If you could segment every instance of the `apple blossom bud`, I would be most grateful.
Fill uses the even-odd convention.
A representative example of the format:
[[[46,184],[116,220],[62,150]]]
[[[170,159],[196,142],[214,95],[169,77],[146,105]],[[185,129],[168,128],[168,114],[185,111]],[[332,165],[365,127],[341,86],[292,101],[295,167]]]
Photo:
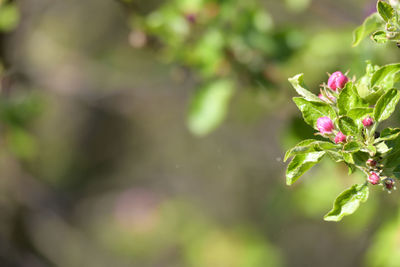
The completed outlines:
[[[321,134],[332,133],[333,128],[334,130],[334,125],[332,121],[329,117],[321,117],[317,119],[317,127]]]
[[[368,178],[368,181],[373,185],[375,185],[379,183],[380,179],[380,177],[374,172],[372,172]]]
[[[335,91],[339,88],[342,89],[348,81],[349,80],[342,72],[338,71],[336,72],[335,72],[330,76],[328,80],[328,84],[329,88]]]
[[[185,16],[186,20],[190,23],[192,24],[196,23],[197,18],[196,14],[192,13],[187,13]]]
[[[384,185],[387,190],[392,190],[394,188],[395,182],[392,178],[386,178],[384,181]]]
[[[377,163],[376,161],[372,159],[368,159],[366,163],[368,166],[375,167]]]
[[[334,140],[336,144],[341,143],[345,143],[346,141],[346,137],[342,132],[338,132],[337,135],[336,135]]]
[[[369,127],[372,126],[374,122],[372,118],[369,116],[365,117],[362,121],[362,123],[365,127]]]

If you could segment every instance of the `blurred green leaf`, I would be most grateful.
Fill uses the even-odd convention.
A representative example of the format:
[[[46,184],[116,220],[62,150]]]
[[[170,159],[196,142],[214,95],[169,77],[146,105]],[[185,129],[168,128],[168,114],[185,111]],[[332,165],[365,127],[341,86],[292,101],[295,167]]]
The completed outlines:
[[[234,86],[232,81],[224,79],[225,80],[218,80],[210,83],[198,91],[193,98],[190,107],[188,115],[188,127],[192,133],[199,136],[203,136],[209,133],[217,127],[224,119],[226,115],[229,101],[234,93]]]
[[[18,24],[20,15],[19,16],[19,11],[16,4],[14,3],[8,3],[10,4],[5,4],[1,5],[0,3],[0,31],[2,31],[6,32],[14,30]]]
[[[339,221],[345,216],[349,215],[353,213],[358,209],[359,205],[367,200],[369,194],[369,190],[367,185],[353,185],[351,188],[346,190],[339,195],[335,200],[333,208],[329,213],[324,216],[324,220],[329,221]]]
[[[383,24],[381,19],[377,13],[375,13],[371,15],[363,22],[363,24],[356,29],[353,33],[353,47],[354,47],[360,44],[362,40],[373,32],[379,29],[379,27]]]

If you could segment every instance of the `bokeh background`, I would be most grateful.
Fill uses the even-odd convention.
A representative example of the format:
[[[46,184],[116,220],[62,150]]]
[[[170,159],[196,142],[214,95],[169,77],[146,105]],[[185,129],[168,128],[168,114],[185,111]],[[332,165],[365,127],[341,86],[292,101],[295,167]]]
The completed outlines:
[[[386,194],[374,188],[369,200],[353,215],[338,223],[323,222],[323,215],[331,208],[334,198],[347,187],[365,179],[360,173],[348,176],[346,166],[325,160],[290,188],[285,185],[283,155],[285,150],[303,138],[312,137],[314,131],[303,122],[291,98],[295,94],[286,79],[298,73],[304,73],[307,84],[315,93],[331,72],[339,70],[360,78],[367,59],[378,65],[400,61],[400,50],[392,44],[377,46],[367,39],[357,48],[351,48],[352,32],[374,9],[375,1],[309,0],[119,0],[32,0],[4,1],[0,2],[0,53],[1,67],[0,129],[0,267],[110,267],[183,267],[386,266],[400,266],[400,238],[399,193]],[[400,116],[397,112],[390,123],[399,126]]]

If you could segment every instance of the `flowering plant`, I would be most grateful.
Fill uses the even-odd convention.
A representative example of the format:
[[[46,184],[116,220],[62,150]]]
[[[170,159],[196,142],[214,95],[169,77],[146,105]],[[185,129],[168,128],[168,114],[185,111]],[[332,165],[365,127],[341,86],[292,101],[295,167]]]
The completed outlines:
[[[381,186],[390,193],[395,188],[395,179],[400,179],[400,128],[384,128],[379,134],[377,130],[380,123],[390,117],[400,99],[400,92],[395,87],[395,83],[400,80],[400,63],[387,65],[380,67],[367,62],[366,74],[358,79],[350,79],[340,71],[331,74],[326,84],[322,85],[319,96],[314,95],[305,87],[303,80],[303,74],[299,74],[289,79],[289,81],[301,97],[294,97],[294,101],[302,113],[304,120],[318,131],[317,135],[321,136],[327,140],[308,139],[301,142],[287,152],[284,160],[293,157],[287,168],[286,175],[286,181],[288,185],[292,184],[326,155],[337,162],[343,162],[349,167],[349,175],[358,169],[365,174],[365,182],[361,184],[356,184],[341,193],[335,201],[332,210],[325,215],[324,219],[328,221],[340,221],[344,216],[354,213],[362,202],[368,200],[369,186]],[[378,43],[395,41],[400,48],[400,6],[398,0],[393,0],[389,2],[377,1],[377,12],[368,17],[363,24],[355,30],[353,46],[358,45],[362,39],[373,32],[372,39]]]
[[[392,64],[380,67],[368,63],[365,75],[359,79],[349,79],[344,73],[336,72],[331,75],[327,83],[322,85],[319,96],[313,94],[305,86],[303,80],[303,73],[288,79],[301,97],[293,97],[294,101],[302,113],[304,120],[318,131],[316,135],[322,136],[326,141],[314,139],[304,140],[288,151],[285,156],[285,162],[288,158],[293,157],[287,168],[286,174],[287,184],[291,185],[308,170],[326,156],[337,162],[343,162],[348,166],[350,174],[357,169],[366,174],[366,181],[362,184],[353,186],[339,195],[335,202],[332,210],[325,216],[325,220],[332,221],[339,221],[346,215],[353,213],[361,203],[368,199],[368,185],[380,185],[389,192],[395,188],[394,178],[400,178],[400,128],[385,128],[380,133],[376,131],[380,123],[388,118],[394,111],[396,105],[400,99],[400,92],[393,87],[399,76],[400,64]]]

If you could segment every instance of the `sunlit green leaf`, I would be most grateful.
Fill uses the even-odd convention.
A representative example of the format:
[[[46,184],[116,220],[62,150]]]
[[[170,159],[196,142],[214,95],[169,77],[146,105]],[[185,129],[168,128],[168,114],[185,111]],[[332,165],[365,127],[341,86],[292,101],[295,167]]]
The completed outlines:
[[[400,135],[400,129],[398,128],[386,128],[380,132],[380,137],[375,140],[375,143],[377,143],[381,141],[392,140],[396,138]]]
[[[359,134],[357,125],[356,124],[351,118],[347,116],[344,116],[339,118],[338,123],[339,128],[343,134],[344,134],[348,136],[355,136]]]
[[[379,122],[384,120],[390,117],[390,116],[394,111],[397,104],[400,98],[400,92],[396,89],[391,89],[380,98],[377,103],[374,109],[374,117],[376,122]]]
[[[369,191],[368,186],[364,185],[353,185],[351,188],[346,190],[339,195],[335,200],[333,208],[329,213],[324,216],[324,220],[329,221],[340,221],[343,217],[351,214],[355,212],[358,208],[360,204],[364,202],[368,199]]]
[[[343,115],[347,114],[350,109],[359,108],[364,108],[368,107],[368,103],[361,98],[358,94],[356,89],[352,82],[350,82],[346,84],[346,85],[340,93],[339,97],[338,98],[337,103],[339,110],[339,115]]]
[[[336,114],[333,108],[329,105],[325,103],[321,102],[316,102],[308,101],[303,98],[298,97],[296,97],[292,99],[296,104],[302,113],[303,117],[306,122],[307,123],[313,127],[316,128],[316,123],[318,118],[326,116],[334,120],[336,116]]]
[[[382,19],[386,22],[388,22],[392,19],[394,15],[394,11],[393,7],[389,4],[383,1],[378,1],[377,4],[377,10]]]
[[[292,85],[299,95],[303,96],[306,100],[317,102],[321,102],[321,100],[314,94],[309,91],[306,87],[304,83],[304,79],[303,74],[300,74],[288,79],[289,81]]]
[[[337,145],[334,144],[330,142],[316,140],[314,139],[308,139],[302,141],[292,148],[286,152],[284,159],[285,162],[288,158],[298,154],[303,154],[305,153],[319,151],[324,150],[328,150],[337,148]]]
[[[361,144],[355,141],[352,141],[344,145],[343,149],[347,152],[355,152],[360,150],[362,146]]]
[[[400,63],[395,63],[397,64],[392,64],[386,65],[377,70],[373,75],[371,79],[371,82],[370,87],[372,88],[377,87],[386,91],[392,88],[393,88],[394,83],[398,81],[400,77],[399,73],[400,71]]]
[[[373,40],[377,43],[378,43],[382,44],[387,42],[388,40],[386,36],[386,32],[384,31],[378,31],[374,33],[373,33],[371,37],[372,37]]]
[[[373,112],[373,108],[353,108],[348,111],[347,116],[351,118],[357,124],[358,128],[362,128],[363,126],[362,121],[366,116],[371,115],[372,117]]]
[[[311,168],[322,159],[326,152],[322,151],[318,151],[320,152],[313,152],[302,154],[296,155],[289,164],[286,173],[286,181],[287,185],[291,185],[307,171]]]

